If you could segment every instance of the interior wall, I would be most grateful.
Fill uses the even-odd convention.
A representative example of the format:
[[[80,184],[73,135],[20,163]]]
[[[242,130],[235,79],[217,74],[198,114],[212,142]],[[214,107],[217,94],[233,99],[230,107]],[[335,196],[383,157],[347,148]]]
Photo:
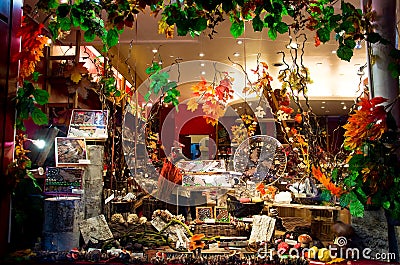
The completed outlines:
[[[0,7],[0,50],[2,51],[0,54],[0,139],[0,177],[0,187],[5,187],[5,171],[8,165],[12,160],[14,136],[15,102],[10,99],[15,96],[16,88],[16,81],[18,70],[18,64],[11,61],[12,56],[19,51],[20,45],[20,38],[17,38],[15,34],[21,22],[22,0],[2,0]],[[9,194],[5,190],[1,190],[0,199],[0,256],[3,256],[7,250],[8,235],[9,201]]]

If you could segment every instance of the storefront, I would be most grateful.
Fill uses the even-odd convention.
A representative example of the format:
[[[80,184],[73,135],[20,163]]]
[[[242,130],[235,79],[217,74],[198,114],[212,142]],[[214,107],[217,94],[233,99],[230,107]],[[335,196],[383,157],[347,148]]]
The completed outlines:
[[[373,2],[373,10],[366,4],[363,10],[357,9],[360,3],[329,1],[247,1],[243,2],[199,1],[172,2],[122,1],[24,1],[23,16],[17,11],[22,3],[10,1],[10,10],[3,10],[8,53],[4,70],[7,81],[2,88],[4,130],[2,134],[2,179],[1,230],[4,262],[26,261],[31,262],[145,264],[355,264],[383,264],[387,261],[398,261],[397,227],[400,214],[400,172],[398,166],[399,135],[396,123],[400,116],[398,105],[398,49],[390,43],[395,42],[396,0],[385,4]],[[393,21],[380,18],[381,10],[392,10]]]

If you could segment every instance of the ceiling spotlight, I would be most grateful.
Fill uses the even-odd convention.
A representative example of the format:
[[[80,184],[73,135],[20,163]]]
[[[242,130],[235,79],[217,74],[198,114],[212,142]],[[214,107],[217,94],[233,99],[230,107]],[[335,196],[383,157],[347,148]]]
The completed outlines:
[[[331,52],[332,54],[336,54],[338,52],[336,50],[332,50]]]
[[[241,40],[237,40],[237,44],[239,45],[243,44],[243,41]]]
[[[344,102],[339,103],[343,105],[346,103]]]
[[[330,111],[329,110],[325,110],[325,113],[329,113]]]
[[[343,106],[344,111],[346,109],[348,108],[345,106]]]
[[[201,75],[205,75],[206,73],[207,72],[203,71],[202,70]]]
[[[158,52],[158,50],[157,49],[153,49],[152,51],[154,54]]]
[[[322,109],[326,108],[324,107],[326,106],[321,106]]]
[[[233,55],[236,57],[239,57],[241,55],[237,52],[236,51]]]
[[[203,67],[206,65],[203,63],[201,63],[200,66]]]
[[[203,53],[199,53],[200,58],[201,57],[204,57],[206,55]]]
[[[161,65],[164,63],[161,61],[159,61],[158,64]]]
[[[324,104],[327,102],[323,101],[320,103]]]

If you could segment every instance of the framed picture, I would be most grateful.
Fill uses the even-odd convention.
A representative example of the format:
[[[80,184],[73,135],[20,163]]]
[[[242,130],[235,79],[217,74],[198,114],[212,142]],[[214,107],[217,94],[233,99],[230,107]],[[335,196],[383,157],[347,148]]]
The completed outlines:
[[[49,124],[51,124],[55,126],[65,126],[67,127],[70,121],[73,105],[72,103],[48,103],[47,106],[47,111],[49,118]]]
[[[68,137],[80,137],[84,138],[88,140],[104,140],[108,138],[107,128],[108,122],[108,110],[86,110],[74,109],[72,111],[70,124],[68,132]]]
[[[199,220],[203,221],[207,219],[212,219],[213,217],[213,212],[212,207],[196,207],[196,219]]]
[[[227,208],[225,207],[221,207],[217,206],[214,208],[215,214],[214,212],[215,220],[216,222],[225,223],[229,223],[230,221],[230,216]]]
[[[75,166],[90,164],[87,155],[86,143],[85,138],[81,138],[59,137],[55,137],[55,149],[56,163],[56,167]]]
[[[73,189],[82,189],[82,179],[84,170],[81,168],[73,168],[51,167],[47,167],[46,170],[45,178],[44,193],[47,195],[67,195],[69,196],[74,194]]]

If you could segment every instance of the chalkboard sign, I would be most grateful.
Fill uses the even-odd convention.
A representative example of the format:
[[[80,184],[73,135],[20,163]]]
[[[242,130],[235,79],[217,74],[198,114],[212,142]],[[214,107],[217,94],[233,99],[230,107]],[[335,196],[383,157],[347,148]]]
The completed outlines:
[[[82,183],[83,169],[75,168],[47,167],[46,172],[45,185],[44,189],[44,193],[48,195],[72,195],[74,189],[82,189]]]

